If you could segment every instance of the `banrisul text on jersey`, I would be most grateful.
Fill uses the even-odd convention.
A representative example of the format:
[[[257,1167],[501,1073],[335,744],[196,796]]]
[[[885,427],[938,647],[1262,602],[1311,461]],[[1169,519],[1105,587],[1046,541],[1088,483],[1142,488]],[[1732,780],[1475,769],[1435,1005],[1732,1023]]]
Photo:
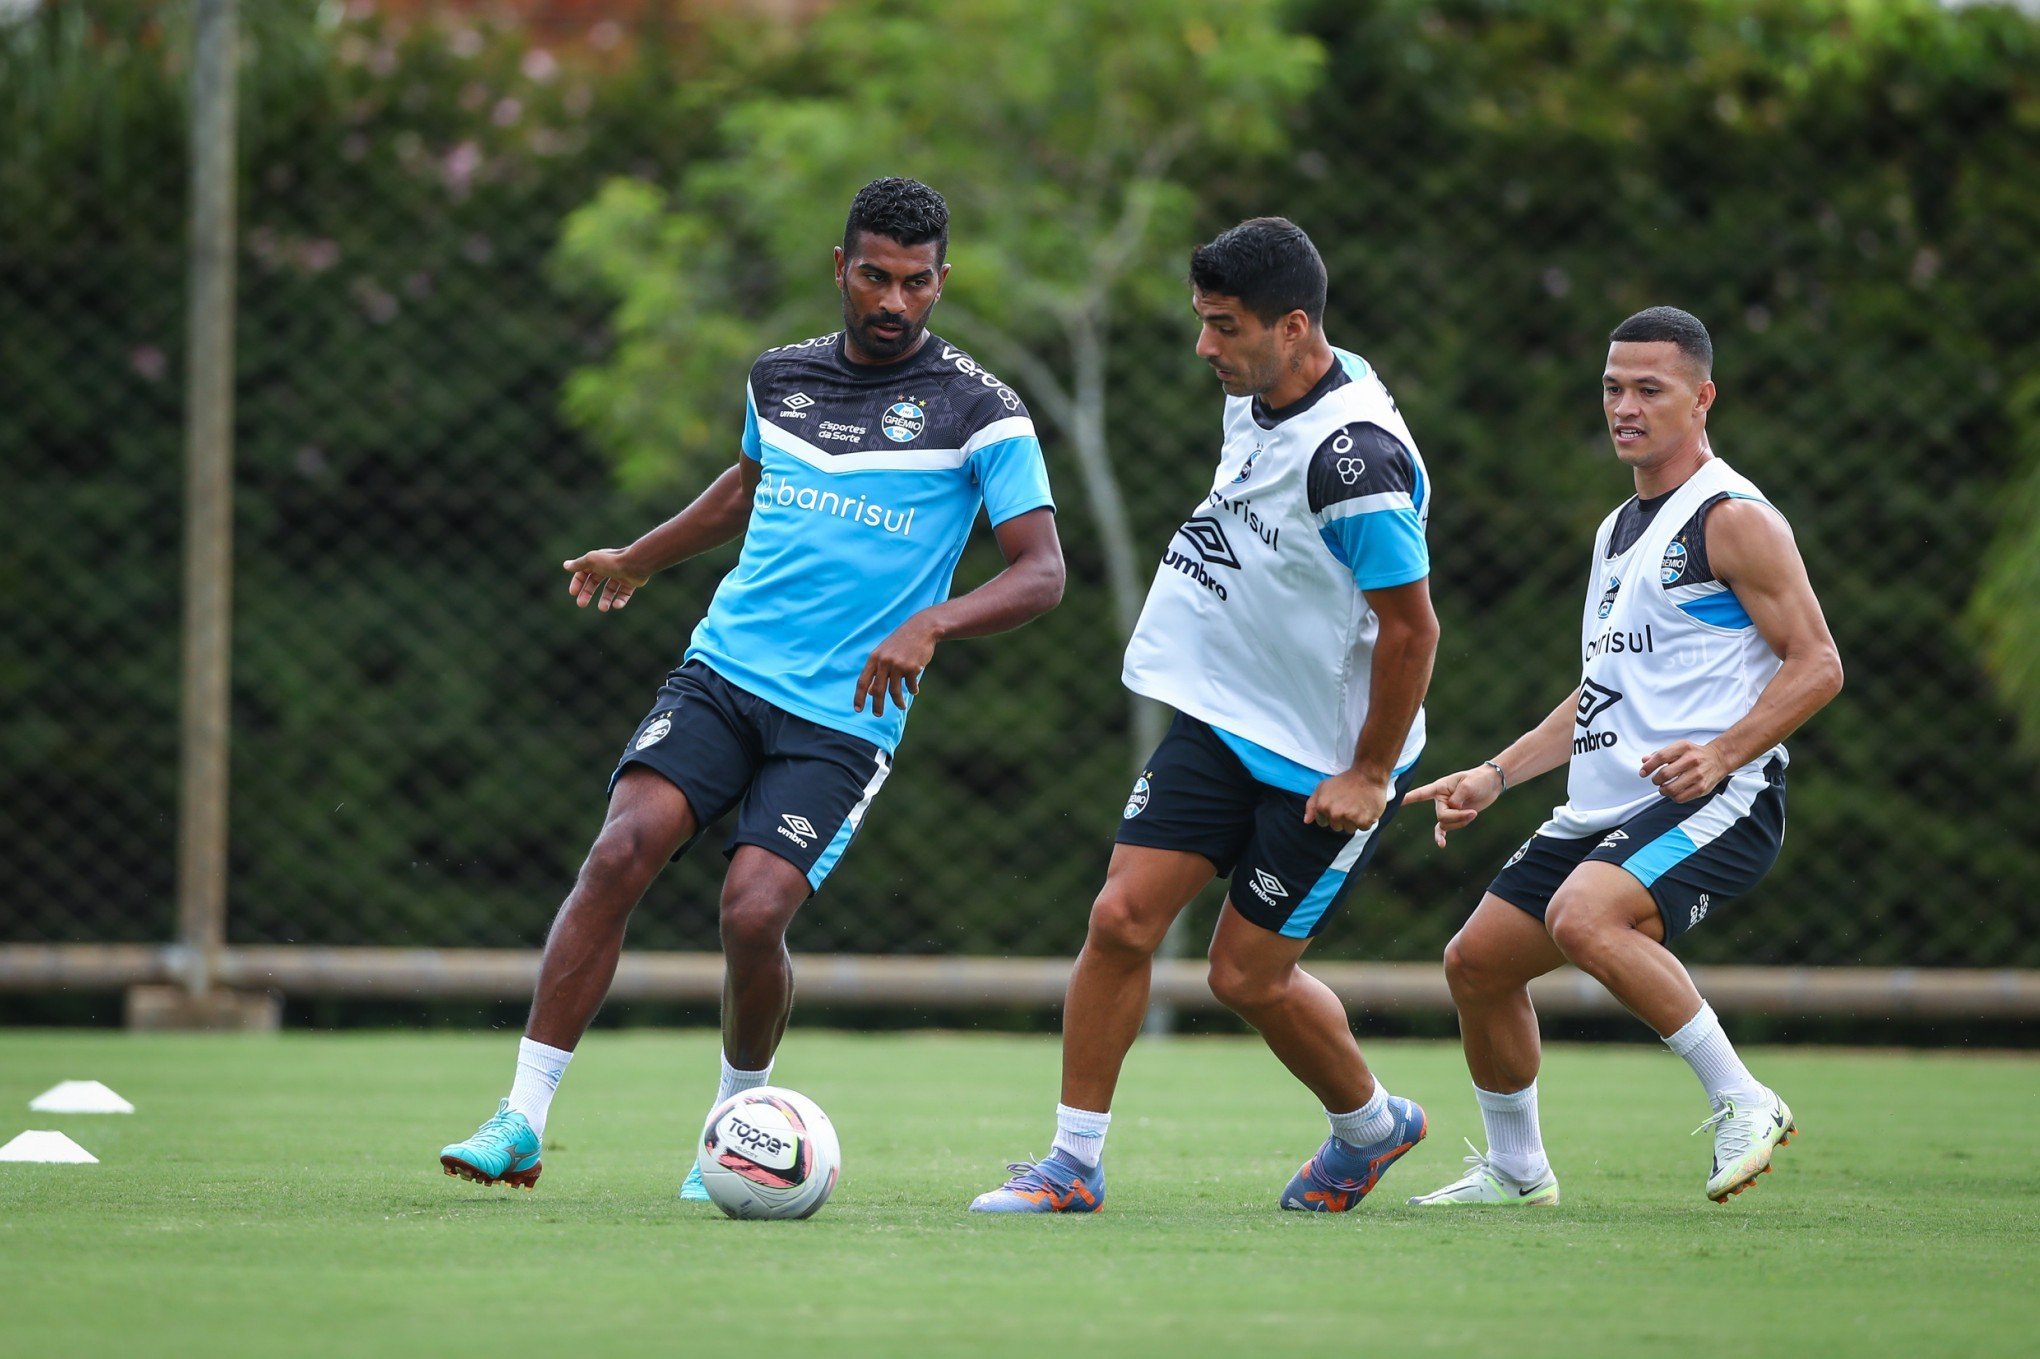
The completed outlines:
[[[1052,503],[1036,432],[1020,397],[968,356],[931,333],[912,356],[890,365],[855,364],[843,355],[843,336],[834,334],[767,352],[752,366],[742,453],[759,464],[759,479],[738,565],[720,586],[686,653],[744,689],[789,712],[894,750],[903,730],[905,710],[889,704],[884,714],[853,710],[854,686],[872,650],[912,614],[948,597],[954,572],[981,505],[993,525]]]

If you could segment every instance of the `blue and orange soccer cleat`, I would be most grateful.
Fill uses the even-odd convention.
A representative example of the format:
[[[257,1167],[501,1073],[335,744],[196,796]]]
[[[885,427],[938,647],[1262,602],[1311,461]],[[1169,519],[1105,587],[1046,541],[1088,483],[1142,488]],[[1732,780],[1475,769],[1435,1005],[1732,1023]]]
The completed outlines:
[[[1429,1124],[1423,1109],[1413,1101],[1392,1095],[1386,1100],[1395,1121],[1388,1135],[1377,1143],[1356,1147],[1330,1135],[1315,1156],[1305,1163],[1281,1194],[1280,1206],[1287,1210],[1336,1213],[1349,1211],[1360,1203],[1392,1165],[1426,1136]]]
[[[968,1207],[971,1212],[1002,1213],[1095,1213],[1102,1210],[1106,1191],[1103,1167],[1090,1168],[1056,1150],[1040,1162],[1009,1163],[1010,1178],[1000,1188],[978,1196]]]
[[[443,1148],[439,1158],[445,1174],[487,1185],[503,1183],[528,1190],[533,1188],[541,1173],[540,1140],[523,1114],[510,1109],[506,1099],[470,1138]]]

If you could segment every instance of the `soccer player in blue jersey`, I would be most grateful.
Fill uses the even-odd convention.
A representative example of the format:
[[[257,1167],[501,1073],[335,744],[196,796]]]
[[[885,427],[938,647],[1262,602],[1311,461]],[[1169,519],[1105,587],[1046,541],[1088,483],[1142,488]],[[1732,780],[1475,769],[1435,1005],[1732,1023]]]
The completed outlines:
[[[889,773],[908,709],[939,643],[1017,628],[1059,602],[1065,574],[1040,447],[1024,403],[1008,386],[926,328],[947,274],[948,210],[933,188],[891,177],[867,184],[854,198],[834,261],[844,330],[764,353],[751,368],[740,452],[735,464],[686,509],[625,548],[593,551],[564,563],[578,605],[620,610],[657,571],[741,536],[742,552],[611,775],[607,817],[550,931],[509,1097],[472,1137],[442,1149],[444,1170],[482,1183],[534,1184],[550,1101],[613,978],[629,914],[660,869],[733,811],[719,919],[726,964],[722,1072],[715,1102],[766,1083],[793,1003],[793,969],[783,940],[791,918],[836,866]],[[952,576],[981,506],[1005,555],[1006,569],[972,592],[948,599]],[[692,1171],[681,1196],[706,1197]]]
[[[1094,1212],[1104,1204],[1103,1146],[1117,1079],[1148,1002],[1152,956],[1176,916],[1216,874],[1232,885],[1210,947],[1210,984],[1217,997],[1252,1025],[1325,1110],[1331,1133],[1278,1196],[1286,1210],[1348,1212],[1427,1131],[1423,1109],[1386,1091],[1368,1068],[1335,993],[1300,968],[1301,959],[1377,849],[1381,829],[1396,812],[1424,741],[1422,708],[1439,634],[1428,596],[1430,482],[1412,436],[1382,382],[1362,357],[1331,347],[1322,328],[1328,277],[1306,233],[1282,218],[1245,221],[1192,255],[1192,301],[1201,325],[1197,347],[1226,392],[1223,443],[1210,491],[1170,541],[1125,658],[1124,682],[1177,713],[1125,804],[1115,847],[1068,990],[1063,1019],[1063,1083],[1051,1155],[1012,1166],[1011,1178],[970,1205],[982,1212]]]

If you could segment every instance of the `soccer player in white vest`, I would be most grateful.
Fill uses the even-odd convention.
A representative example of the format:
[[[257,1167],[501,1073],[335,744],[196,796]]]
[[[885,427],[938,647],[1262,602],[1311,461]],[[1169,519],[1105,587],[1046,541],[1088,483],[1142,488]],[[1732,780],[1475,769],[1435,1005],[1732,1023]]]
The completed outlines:
[[[1256,218],[1231,229],[1194,253],[1189,278],[1201,329],[1197,347],[1226,392],[1222,448],[1210,491],[1171,538],[1125,658],[1124,683],[1176,710],[1172,725],[1124,804],[1116,846],[1065,999],[1063,1084],[1052,1151],[1042,1161],[1016,1163],[1006,1184],[975,1199],[974,1212],[1094,1212],[1104,1204],[1103,1147],[1116,1080],[1148,1005],[1152,956],[1176,916],[1216,874],[1232,884],[1209,950],[1213,993],[1252,1025],[1327,1111],[1332,1133],[1280,1194],[1282,1208],[1339,1213],[1356,1206],[1392,1164],[1426,1134],[1424,1110],[1386,1092],[1365,1063],[1338,998],[1298,964],[1373,853],[1424,743],[1422,709],[1439,633],[1428,595],[1430,482],[1411,435],[1383,384],[1364,359],[1329,346],[1322,328],[1327,273],[1307,235],[1283,218]]]
[[[1632,471],[1636,494],[1603,521],[1594,547],[1581,636],[1582,683],[1537,726],[1489,761],[1413,790],[1408,799],[1435,801],[1439,846],[1510,788],[1563,765],[1569,767],[1568,798],[1504,866],[1443,956],[1488,1142],[1464,1176],[1412,1204],[1556,1204],[1559,1192],[1538,1125],[1539,1030],[1526,983],[1568,961],[1598,980],[1691,1066],[1713,1107],[1714,1159],[1704,1192],[1717,1203],[1749,1186],[1796,1127],[1787,1104],[1748,1071],[1669,944],[1757,883],[1776,860],[1784,831],[1786,738],[1841,690],[1842,665],[1787,522],[1752,483],[1711,452],[1706,422],[1715,400],[1710,337],[1698,319],[1673,307],[1651,307],[1614,329],[1602,382],[1604,414],[1618,460]]]

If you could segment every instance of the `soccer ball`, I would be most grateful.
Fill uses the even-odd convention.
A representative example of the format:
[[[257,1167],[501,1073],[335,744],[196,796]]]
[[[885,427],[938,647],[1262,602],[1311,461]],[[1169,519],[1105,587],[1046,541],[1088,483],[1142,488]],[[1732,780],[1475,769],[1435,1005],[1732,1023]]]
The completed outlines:
[[[810,1099],[794,1091],[767,1086],[741,1092],[720,1103],[709,1116],[697,1154],[697,1165],[709,1196],[730,1217],[742,1219],[799,1219],[811,1216],[825,1204],[839,1177],[841,1158],[837,1135],[827,1115]]]

